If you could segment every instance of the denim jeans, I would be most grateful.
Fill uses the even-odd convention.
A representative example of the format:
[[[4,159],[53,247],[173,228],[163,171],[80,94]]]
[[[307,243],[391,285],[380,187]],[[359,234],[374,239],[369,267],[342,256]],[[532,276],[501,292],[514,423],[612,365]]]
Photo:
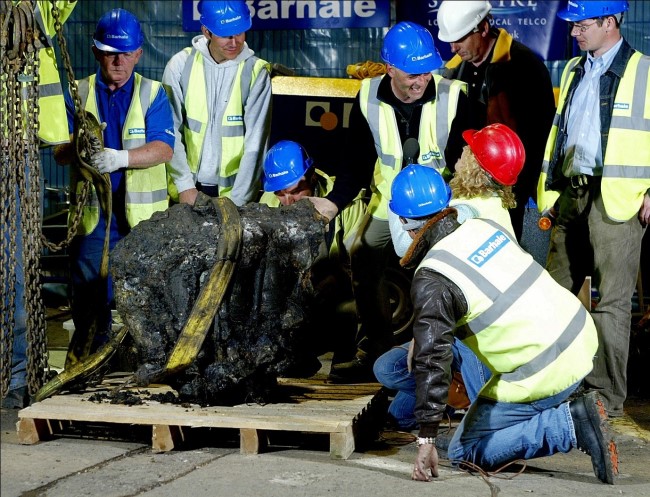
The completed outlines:
[[[462,461],[469,461],[486,470],[495,469],[506,463],[519,459],[525,460],[552,455],[558,452],[566,453],[577,445],[574,428],[567,399],[577,388],[579,382],[556,395],[527,404],[500,402],[479,397],[472,404],[454,434],[448,448],[448,457],[455,465]]]
[[[11,376],[9,389],[13,390],[27,386],[27,317],[24,296],[25,294],[23,248],[21,226],[20,200],[16,198],[17,219],[16,242],[15,248],[10,246],[10,242],[6,240],[6,246],[9,250],[13,250],[15,255],[15,283],[14,314],[13,340],[11,366]],[[5,236],[9,237],[9,232],[7,231]],[[8,307],[8,301],[4,304]]]
[[[416,428],[417,424],[415,419],[414,412],[416,402],[414,373],[408,371],[407,361],[409,342],[400,346],[392,348],[379,357],[373,365],[373,371],[379,383],[389,389],[397,391],[389,406],[388,411],[396,421],[400,429],[407,431]]]
[[[610,416],[621,416],[627,392],[627,365],[630,337],[632,296],[636,286],[644,229],[636,216],[626,222],[615,222],[607,218],[600,189],[600,180],[596,179],[589,189],[573,189],[569,187],[560,195],[557,223],[552,232],[547,263],[547,270],[557,282],[574,293],[578,292],[586,276],[592,276],[592,285],[597,288],[600,299],[592,314],[598,332],[599,346],[594,361],[594,369],[585,379],[585,388],[598,390],[605,400]]]
[[[378,381],[387,388],[397,392],[387,411],[396,419],[399,428],[407,430],[414,429],[417,425],[414,414],[416,399],[415,389],[416,390],[414,374],[408,371],[407,366],[409,342],[385,352],[374,364],[373,371]],[[455,339],[452,348],[453,355],[452,370],[461,372],[470,401],[474,402],[481,388],[491,376],[491,372],[477,357],[472,351],[459,340]]]

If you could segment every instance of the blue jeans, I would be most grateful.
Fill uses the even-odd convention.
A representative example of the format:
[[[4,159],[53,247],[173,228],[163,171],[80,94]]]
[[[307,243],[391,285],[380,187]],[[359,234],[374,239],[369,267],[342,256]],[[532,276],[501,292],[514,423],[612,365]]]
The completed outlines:
[[[495,469],[506,463],[519,459],[525,460],[552,455],[557,452],[568,453],[577,443],[567,400],[570,394],[574,392],[580,381],[565,390],[551,397],[525,404],[500,402],[479,397],[472,404],[452,437],[448,449],[448,458],[457,465],[461,461],[469,461],[486,470]]]
[[[373,366],[373,371],[378,381],[387,388],[398,391],[389,407],[388,411],[395,419],[400,429],[409,430],[414,429],[417,425],[414,414],[416,399],[415,389],[416,390],[414,374],[408,371],[408,364],[407,366],[409,342],[400,346],[392,348],[377,359]],[[461,372],[470,401],[474,402],[481,388],[491,376],[491,372],[477,357],[472,351],[459,340],[455,339],[452,348],[453,355],[452,370]]]
[[[396,421],[400,429],[407,431],[416,428],[417,424],[415,419],[414,412],[416,402],[414,373],[408,371],[407,360],[409,341],[401,346],[392,348],[380,356],[373,365],[373,371],[379,383],[389,389],[398,391],[389,406],[388,412]]]
[[[13,390],[27,386],[27,317],[24,296],[25,285],[24,280],[25,277],[24,270],[21,215],[19,197],[16,200],[17,219],[16,226],[16,243],[15,247],[10,247],[9,233],[7,229],[3,245],[6,250],[13,250],[15,257],[15,282],[14,313],[13,340],[11,366],[11,376],[9,389]],[[6,281],[1,284],[8,285]],[[8,301],[3,305],[8,306]]]

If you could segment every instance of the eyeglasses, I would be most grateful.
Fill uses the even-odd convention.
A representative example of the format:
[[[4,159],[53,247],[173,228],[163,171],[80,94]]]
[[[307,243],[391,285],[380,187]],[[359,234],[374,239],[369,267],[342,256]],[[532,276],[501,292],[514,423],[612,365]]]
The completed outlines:
[[[598,23],[598,21],[594,21],[594,22],[587,25],[585,24],[577,24],[573,22],[570,22],[569,25],[570,29],[570,33],[574,33],[572,32],[576,29],[578,29],[580,33],[584,33],[593,25]]]

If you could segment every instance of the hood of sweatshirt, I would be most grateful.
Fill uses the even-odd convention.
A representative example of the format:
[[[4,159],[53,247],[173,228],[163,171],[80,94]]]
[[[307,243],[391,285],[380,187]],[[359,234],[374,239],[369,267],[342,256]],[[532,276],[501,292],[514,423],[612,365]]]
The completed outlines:
[[[207,38],[203,34],[195,36],[192,40],[192,46],[204,55],[204,63],[207,65],[213,64],[212,65],[225,68],[238,65],[240,62],[245,60],[254,55],[254,51],[248,47],[247,43],[245,41],[242,50],[235,59],[225,61],[221,63],[217,63],[212,57],[208,48]]]

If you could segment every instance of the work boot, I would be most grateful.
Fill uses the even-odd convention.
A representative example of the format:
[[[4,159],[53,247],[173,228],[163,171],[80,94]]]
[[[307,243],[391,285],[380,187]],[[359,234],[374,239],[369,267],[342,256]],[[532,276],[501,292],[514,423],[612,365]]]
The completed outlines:
[[[578,449],[591,456],[594,473],[604,483],[613,484],[615,476],[618,475],[618,458],[617,447],[609,432],[609,425],[606,410],[602,399],[597,392],[593,391],[569,403],[569,408],[575,431]]]
[[[361,355],[359,354],[352,360],[347,362],[336,364],[332,364],[328,380],[332,383],[346,384],[351,383],[373,383],[377,381],[372,368],[374,362],[371,357],[365,354]]]

